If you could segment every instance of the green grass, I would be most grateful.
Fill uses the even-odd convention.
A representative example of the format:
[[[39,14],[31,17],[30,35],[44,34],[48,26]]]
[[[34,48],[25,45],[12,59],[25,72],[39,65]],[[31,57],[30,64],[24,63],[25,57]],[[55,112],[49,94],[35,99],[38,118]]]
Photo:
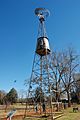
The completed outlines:
[[[73,108],[71,107],[72,108],[68,108],[68,109],[64,111],[64,115],[56,120],[80,120],[80,111],[73,112]],[[80,107],[80,106],[79,105],[79,107]]]

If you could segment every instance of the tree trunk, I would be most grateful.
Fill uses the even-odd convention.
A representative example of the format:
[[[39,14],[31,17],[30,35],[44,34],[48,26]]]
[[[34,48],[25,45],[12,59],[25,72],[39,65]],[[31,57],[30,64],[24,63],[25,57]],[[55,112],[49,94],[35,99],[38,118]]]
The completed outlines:
[[[68,101],[68,107],[71,107],[70,95],[69,91],[67,91],[67,95]]]

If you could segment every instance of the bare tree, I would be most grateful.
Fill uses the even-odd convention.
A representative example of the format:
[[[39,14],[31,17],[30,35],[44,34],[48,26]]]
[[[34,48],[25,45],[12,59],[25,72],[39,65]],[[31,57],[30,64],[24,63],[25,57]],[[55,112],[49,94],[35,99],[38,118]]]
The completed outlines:
[[[6,93],[4,90],[0,90],[0,104],[4,104],[5,103],[5,99]]]
[[[25,103],[26,91],[22,89],[19,91],[18,97],[19,95],[19,101],[23,106],[24,101]]]
[[[62,92],[63,90],[64,92],[62,81],[63,76],[64,72],[68,71],[67,70],[67,67],[64,66],[64,62],[63,55],[62,53],[58,53],[56,52],[52,54],[52,62],[49,67],[52,69],[53,73],[51,77],[53,78],[52,89],[53,93],[54,91],[55,96],[55,100],[58,101],[60,100],[60,96]]]
[[[70,106],[70,94],[72,85],[74,82],[73,77],[72,79],[73,74],[77,69],[79,65],[79,63],[77,61],[78,56],[76,55],[74,55],[74,53],[73,49],[69,48],[68,51],[65,51],[61,53],[56,53],[56,52],[52,54],[52,62],[49,67],[53,70],[52,78],[53,78],[52,88],[54,93],[55,93],[55,97],[56,101],[59,101],[60,97],[61,94],[65,92],[67,93],[68,102],[68,106]]]
[[[74,85],[74,88],[75,94],[77,97],[77,98],[76,102],[79,103],[80,103],[80,73],[74,73],[73,77],[74,81],[75,81],[73,85]]]
[[[64,65],[66,69],[66,73],[65,71],[62,78],[61,77],[64,87],[64,91],[66,91],[68,100],[68,106],[70,107],[71,104],[70,99],[71,88],[73,83],[74,83],[73,74],[77,69],[79,65],[78,61],[77,60],[78,56],[73,54],[75,53],[74,52],[72,48],[69,48],[67,52],[66,50],[63,54],[64,61],[63,65]]]

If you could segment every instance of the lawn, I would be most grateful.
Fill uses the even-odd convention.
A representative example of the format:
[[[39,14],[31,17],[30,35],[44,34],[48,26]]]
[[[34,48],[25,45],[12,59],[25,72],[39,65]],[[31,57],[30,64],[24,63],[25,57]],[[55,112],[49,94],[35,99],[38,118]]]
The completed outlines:
[[[68,108],[64,110],[64,113],[62,117],[56,119],[59,120],[80,120],[80,111],[73,112],[73,108],[71,107],[72,108]],[[52,120],[50,118],[46,117],[39,118],[35,117],[31,118],[25,118],[24,120]],[[0,117],[3,116],[5,116],[8,111],[6,113],[4,110],[0,110]],[[17,110],[17,116],[18,114],[21,115],[23,113],[25,112],[21,112],[25,110]],[[20,118],[14,118],[16,117],[12,118],[12,120],[23,120],[20,116]],[[77,107],[80,108],[80,105]],[[21,108],[23,108],[22,105]],[[16,105],[16,107],[17,107],[17,106]],[[20,107],[20,106],[19,105],[19,107]]]
[[[59,120],[80,120],[80,110],[75,112],[73,112],[73,107],[69,108],[68,107],[65,111],[64,109],[64,115],[61,117],[56,119]],[[34,118],[32,119],[24,119],[27,120],[51,120],[47,118],[43,119],[44,118],[38,119]],[[77,107],[80,108],[80,105]]]
[[[24,120],[49,120],[46,118],[35,118],[31,119],[28,118]]]
[[[73,112],[73,108],[71,107],[72,108],[68,108],[68,109],[64,111],[64,115],[56,120],[80,120],[80,111]],[[80,104],[78,107],[80,108]]]

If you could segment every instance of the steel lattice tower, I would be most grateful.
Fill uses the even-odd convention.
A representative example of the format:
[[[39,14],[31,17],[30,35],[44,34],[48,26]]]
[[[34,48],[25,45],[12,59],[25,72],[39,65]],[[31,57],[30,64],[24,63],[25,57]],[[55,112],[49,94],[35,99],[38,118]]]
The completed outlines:
[[[38,101],[36,99],[38,98],[34,99],[35,92],[37,88],[40,88],[41,91],[40,92],[41,95],[43,91],[44,92],[44,96],[47,92],[49,95],[50,91],[50,87],[52,80],[52,72],[49,67],[49,66],[51,63],[51,51],[50,49],[49,42],[46,32],[45,25],[45,21],[46,19],[49,15],[50,14],[48,10],[44,8],[37,8],[35,9],[35,13],[39,18],[39,24],[38,35],[36,48],[33,62],[32,71],[30,79],[29,88],[28,94],[28,98],[33,98],[33,102],[34,102]],[[42,100],[40,100],[40,103],[42,103]]]

